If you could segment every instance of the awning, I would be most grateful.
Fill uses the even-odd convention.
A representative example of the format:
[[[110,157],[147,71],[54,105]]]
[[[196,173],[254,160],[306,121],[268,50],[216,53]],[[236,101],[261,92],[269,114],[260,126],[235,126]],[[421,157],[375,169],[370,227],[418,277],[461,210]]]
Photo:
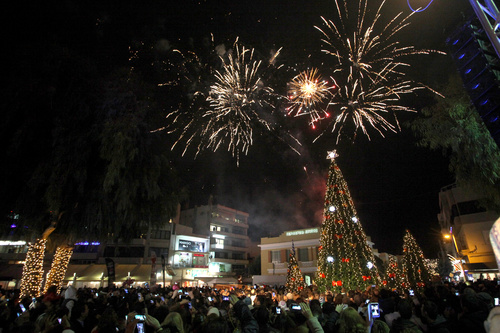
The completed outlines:
[[[209,285],[220,284],[238,284],[238,280],[235,278],[229,277],[225,277],[223,278],[215,278],[205,282]]]
[[[148,282],[150,281],[151,273],[151,264],[142,264],[144,265],[139,265],[135,267],[133,271],[131,271],[131,278],[136,280],[134,281],[144,281]],[[157,264],[155,274],[160,271]]]
[[[467,263],[462,265],[464,270],[466,270],[470,272],[470,273],[477,272],[494,272],[494,271],[498,272],[499,270],[496,262],[488,262],[486,263]]]
[[[76,275],[77,279],[81,278],[85,276],[86,276],[85,271],[90,267],[94,265],[69,265],[66,272],[65,279],[63,279],[67,281],[73,279],[76,272]]]
[[[71,265],[69,266],[66,274],[65,281],[72,281],[75,272],[79,282],[94,281],[100,281],[102,275],[106,280],[108,276],[106,264],[91,264],[89,265]],[[130,272],[130,278],[136,281],[142,281],[149,282],[151,275],[151,264],[115,264],[115,282],[122,282],[127,280]],[[161,266],[157,266],[156,273],[161,273]]]

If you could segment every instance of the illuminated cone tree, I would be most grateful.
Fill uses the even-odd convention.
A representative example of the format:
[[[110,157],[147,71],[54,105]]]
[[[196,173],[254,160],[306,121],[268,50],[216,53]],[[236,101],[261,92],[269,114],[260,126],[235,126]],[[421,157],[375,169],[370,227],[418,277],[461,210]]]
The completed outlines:
[[[55,229],[56,222],[54,222],[43,232],[42,236],[29,245],[23,269],[20,287],[20,293],[21,297],[27,296],[34,297],[40,296],[44,270],[43,267],[43,262],[45,254],[47,239],[49,236]]]
[[[48,274],[43,293],[46,294],[50,286],[57,286],[57,292],[58,294],[61,290],[70,259],[73,253],[73,248],[65,246],[59,246],[56,250],[51,266],[51,268]]]
[[[421,288],[428,284],[431,280],[431,273],[424,256],[423,252],[415,239],[407,229],[403,242],[403,273],[407,278],[409,286],[413,288]]]
[[[407,284],[406,276],[402,272],[394,256],[389,256],[389,263],[386,271],[385,276],[383,283],[384,286],[392,290],[396,289],[401,292],[402,290],[406,288]]]
[[[25,296],[36,297],[40,296],[44,270],[43,269],[43,263],[47,239],[43,239],[38,239],[29,245],[23,269],[20,287],[20,293],[23,298]]]
[[[285,287],[287,292],[297,292],[303,290],[306,285],[301,271],[299,268],[298,263],[293,245],[292,246],[292,250],[289,255],[289,260],[288,264],[286,284]]]
[[[328,289],[338,291],[344,289],[349,290],[364,289],[367,285],[379,284],[380,280],[373,253],[370,247],[358,217],[346,182],[343,177],[342,172],[334,160],[338,155],[334,152],[329,152],[328,157],[331,161],[327,182],[324,209],[324,218],[318,256],[318,270],[316,274],[315,281],[321,291]]]

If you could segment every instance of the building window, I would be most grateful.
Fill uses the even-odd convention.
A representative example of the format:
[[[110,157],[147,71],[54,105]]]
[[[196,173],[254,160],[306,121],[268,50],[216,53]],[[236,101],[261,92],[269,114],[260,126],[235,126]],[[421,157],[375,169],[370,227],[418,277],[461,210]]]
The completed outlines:
[[[153,230],[151,233],[151,239],[170,239],[170,231],[168,230]]]
[[[245,265],[234,265],[233,263],[232,268],[234,272],[241,272],[245,270]]]
[[[224,247],[224,239],[219,238],[215,238],[215,244],[216,244],[215,248],[223,249]]]
[[[211,231],[224,232],[228,232],[228,228],[220,226],[214,225],[210,225],[210,229]]]
[[[244,258],[244,253],[233,253],[232,255],[232,259],[241,260],[245,259]]]
[[[298,260],[301,261],[309,261],[308,250],[308,248],[301,248],[299,249],[298,250]]]
[[[238,227],[233,227],[232,229],[232,233],[242,235],[246,235],[246,229]]]
[[[272,257],[272,262],[280,263],[281,261],[281,251],[277,250],[279,251],[271,251]]]
[[[215,258],[226,259],[228,258],[228,253],[224,252],[215,252],[214,256]]]

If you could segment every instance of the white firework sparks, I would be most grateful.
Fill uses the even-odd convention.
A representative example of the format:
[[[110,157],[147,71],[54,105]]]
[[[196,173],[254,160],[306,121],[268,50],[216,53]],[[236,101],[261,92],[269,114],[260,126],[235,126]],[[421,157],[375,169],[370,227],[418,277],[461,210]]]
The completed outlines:
[[[443,52],[432,50],[419,50],[412,46],[403,46],[397,38],[399,33],[409,25],[409,19],[413,13],[405,17],[400,13],[391,19],[385,24],[381,23],[382,13],[386,0],[382,1],[371,17],[367,8],[368,0],[362,0],[358,2],[354,17],[349,13],[347,1],[335,0],[338,17],[337,22],[322,18],[324,28],[316,27],[323,35],[322,41],[327,45],[322,51],[334,59],[333,77],[341,84],[340,95],[329,104],[338,108],[335,112],[341,111],[330,124],[332,132],[339,131],[337,137],[338,141],[345,122],[351,119],[355,126],[355,132],[359,129],[369,138],[367,126],[372,127],[383,136],[384,131],[396,131],[400,130],[395,111],[407,111],[414,112],[414,109],[401,104],[401,96],[415,92],[419,89],[428,89],[438,94],[427,86],[411,80],[405,79],[405,70],[411,65],[404,59],[412,55],[427,55],[433,53],[445,54]],[[386,117],[390,114],[393,119],[391,123]]]

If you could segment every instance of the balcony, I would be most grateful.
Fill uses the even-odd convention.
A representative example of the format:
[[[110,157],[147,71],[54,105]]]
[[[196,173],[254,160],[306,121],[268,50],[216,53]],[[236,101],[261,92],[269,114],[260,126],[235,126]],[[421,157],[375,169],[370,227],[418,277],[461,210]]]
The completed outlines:
[[[143,264],[143,258],[141,257],[110,257],[115,263],[116,264],[135,264],[139,265]],[[98,260],[98,264],[105,264],[105,257],[100,257]]]
[[[234,245],[229,245],[223,244],[225,245],[215,244],[210,244],[210,249],[212,250],[229,251],[235,251],[239,252],[246,251],[247,247],[243,245],[236,246]]]
[[[215,262],[220,263],[235,264],[248,265],[249,263],[249,261],[244,259],[235,259],[217,258],[211,258],[213,259],[209,259],[209,262],[213,263]]]

